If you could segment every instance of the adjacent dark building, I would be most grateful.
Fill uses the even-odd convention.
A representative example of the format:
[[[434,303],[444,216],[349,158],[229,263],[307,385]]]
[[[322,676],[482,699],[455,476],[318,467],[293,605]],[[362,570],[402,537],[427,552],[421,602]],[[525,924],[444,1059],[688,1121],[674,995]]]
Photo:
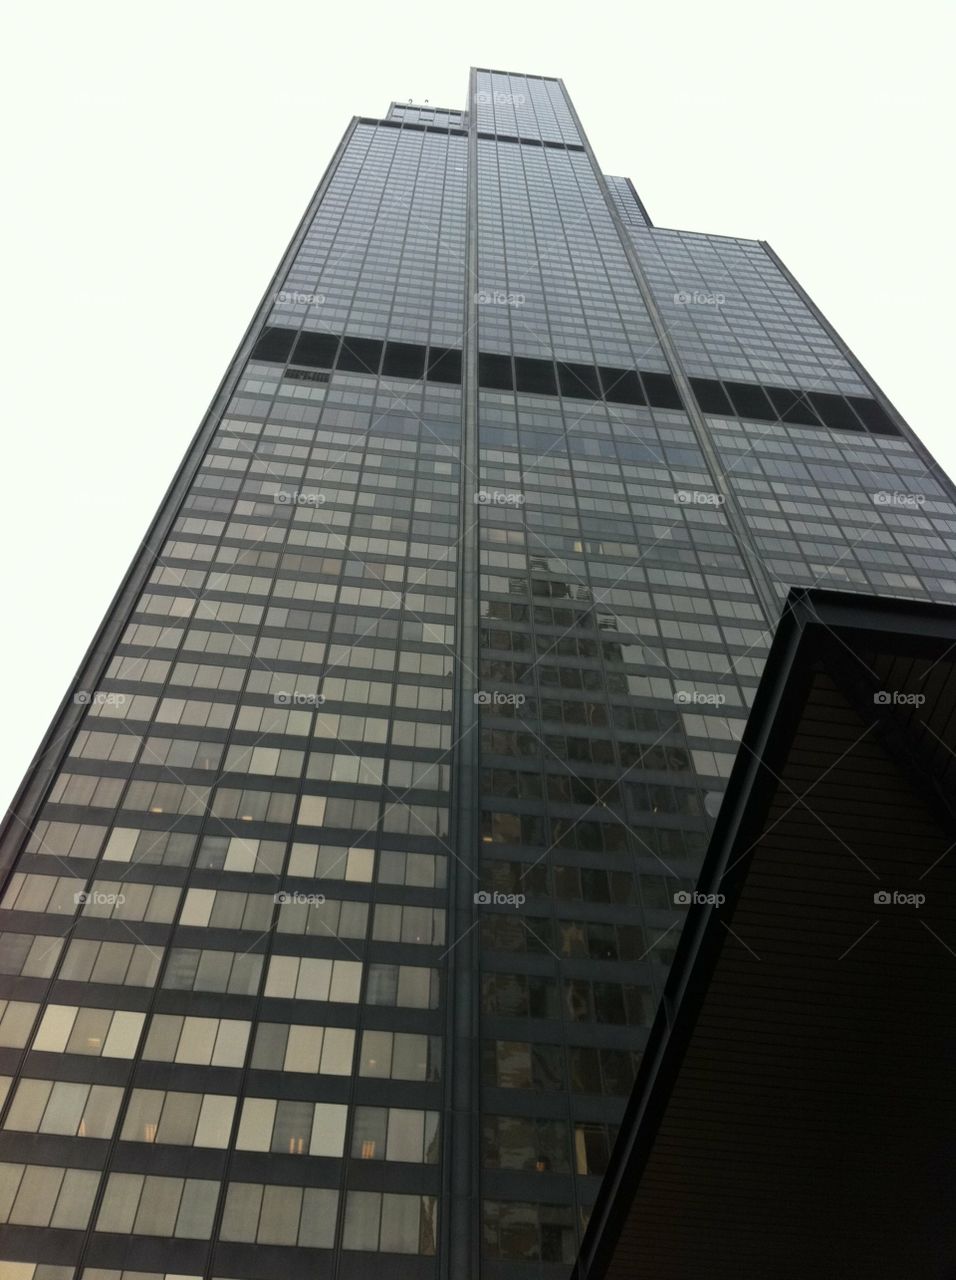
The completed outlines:
[[[603,175],[559,79],[473,70],[466,111],[393,103],[385,119],[353,118],[17,797],[1,837],[6,883],[0,907],[0,1276],[5,1280],[359,1280],[563,1279],[574,1263],[638,1068],[770,640],[791,587],[820,585],[920,600],[956,601],[956,503],[947,478],[765,243],[654,228],[630,180]]]
[[[678,948],[609,1168],[591,1215],[572,1280],[803,1280],[809,1276],[879,1277],[883,1280],[952,1280],[956,1272],[956,1223],[952,1211],[956,1117],[951,1081],[956,1039],[951,1013],[956,995],[956,803],[956,611],[953,607],[814,589],[793,592],[773,643]]]

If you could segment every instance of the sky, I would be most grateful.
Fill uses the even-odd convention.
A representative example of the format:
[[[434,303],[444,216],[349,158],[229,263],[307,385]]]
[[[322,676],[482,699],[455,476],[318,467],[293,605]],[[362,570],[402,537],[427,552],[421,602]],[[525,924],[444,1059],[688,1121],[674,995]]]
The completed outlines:
[[[470,65],[563,77],[604,171],[631,177],[657,226],[767,239],[951,476],[956,473],[956,435],[946,398],[952,347],[951,160],[953,5],[922,0],[899,6],[833,0],[789,6],[733,0],[656,4],[593,0],[588,5],[490,0],[455,10],[418,0],[345,6],[284,0],[254,6],[242,0],[167,0],[159,7],[88,0],[82,5],[38,2],[9,8],[0,23],[0,100],[7,193],[0,205],[5,464],[0,470],[0,556],[6,619],[1,677],[0,799],[11,798],[124,573],[351,115],[382,116],[393,98],[463,108]]]

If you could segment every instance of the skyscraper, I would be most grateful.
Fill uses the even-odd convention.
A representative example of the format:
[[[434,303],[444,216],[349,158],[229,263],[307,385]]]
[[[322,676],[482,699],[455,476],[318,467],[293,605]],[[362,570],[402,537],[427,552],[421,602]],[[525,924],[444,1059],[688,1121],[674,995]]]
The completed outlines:
[[[560,80],[476,69],[464,111],[393,103],[384,119],[353,118],[17,797],[3,833],[0,1048],[0,1276],[5,1280],[224,1280],[512,1277],[566,1276],[610,1151],[780,606],[790,586],[818,584],[922,599],[956,599],[956,507],[950,482],[765,243],[655,228],[629,180],[603,175]]]

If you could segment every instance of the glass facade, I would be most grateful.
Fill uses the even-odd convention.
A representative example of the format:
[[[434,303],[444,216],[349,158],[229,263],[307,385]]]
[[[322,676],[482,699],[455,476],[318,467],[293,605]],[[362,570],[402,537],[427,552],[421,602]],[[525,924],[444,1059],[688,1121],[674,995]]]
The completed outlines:
[[[817,584],[920,598],[956,599],[953,488],[764,243],[655,229],[629,181],[602,175],[561,81],[473,70],[466,111],[393,103],[383,120],[353,119],[161,511],[48,736],[4,830],[0,941],[0,1263],[1,1280],[270,1280],[274,1277],[555,1279],[566,1274],[609,1157],[782,600],[791,586]]]

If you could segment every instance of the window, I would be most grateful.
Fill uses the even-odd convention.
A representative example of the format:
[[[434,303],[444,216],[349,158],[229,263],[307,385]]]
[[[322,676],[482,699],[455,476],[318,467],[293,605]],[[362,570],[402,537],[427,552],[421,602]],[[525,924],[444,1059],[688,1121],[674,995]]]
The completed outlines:
[[[443,944],[445,937],[445,913],[444,909],[419,906],[406,906],[378,903],[375,908],[372,936],[375,940],[434,945]]]
[[[4,1163],[0,1165],[0,1221],[18,1225],[82,1230],[87,1226],[100,1176],[100,1172],[60,1167]]]
[[[0,1000],[0,1047],[22,1048],[26,1044],[37,1013],[40,1007],[39,1003],[8,1000]]]
[[[251,1023],[247,1021],[161,1014],[155,1014],[152,1020],[142,1055],[144,1059],[207,1066],[241,1067],[244,1063]],[[142,1020],[144,1015],[136,1015]]]
[[[432,1009],[438,1007],[439,995],[439,970],[416,966],[380,964],[370,964],[368,968],[368,978],[366,1002],[371,1005]]]
[[[341,1157],[344,1146],[347,1112],[346,1105],[337,1103],[288,1101],[263,1098],[247,1097],[244,1102],[236,1144],[236,1149],[302,1155]]]
[[[6,1280],[74,1280],[75,1268],[72,1264],[64,1265],[14,1261],[7,1258],[0,1258],[0,1272]],[[117,1274],[117,1280],[137,1280],[129,1273]],[[98,1280],[97,1276],[87,1268],[88,1280]],[[188,1277],[183,1280],[200,1280],[200,1277]]]
[[[269,997],[357,1003],[360,995],[362,962],[273,955],[270,959],[264,994]]]
[[[482,1120],[482,1160],[484,1167],[498,1169],[518,1169],[536,1172],[569,1172],[569,1162],[567,1125],[564,1121],[522,1116],[505,1116],[483,1115]]]
[[[483,1201],[482,1211],[484,1251],[487,1257],[571,1264],[576,1259],[577,1243],[573,1212],[570,1206],[512,1201]]]
[[[555,1019],[561,1016],[557,984],[553,979],[520,974],[498,973],[487,973],[482,978],[482,1009],[487,1014],[508,1017],[526,1017]]]
[[[444,888],[446,883],[446,865],[444,856],[412,852],[384,850],[379,853],[378,879],[380,883],[435,888]]]
[[[437,1204],[435,1197],[358,1191],[350,1191],[347,1198],[343,1243],[343,1249],[428,1255],[433,1256],[436,1250]]]
[[[36,824],[26,846],[26,852],[52,855],[56,857],[96,858],[107,828],[100,826],[44,820]]]
[[[197,837],[187,833],[145,830],[127,827],[116,827],[111,832],[102,856],[104,861],[132,862],[139,864],[153,865],[188,866],[191,860]]]
[[[602,1175],[606,1172],[610,1156],[617,1134],[617,1127],[595,1123],[577,1123],[574,1129],[574,1144],[575,1172],[581,1175]]]
[[[3,1128],[34,1133],[59,1134],[84,1138],[111,1138],[123,1093],[122,1088],[110,1086],[24,1078],[18,1084]]]
[[[247,872],[259,874],[277,875],[281,873],[285,850],[284,842],[248,838],[206,835],[202,840],[197,858],[197,867],[209,869]]]
[[[3,909],[33,912],[42,912],[72,915],[77,911],[77,895],[84,889],[84,881],[73,877],[60,877],[18,873],[11,877],[0,904]]]
[[[5,931],[0,933],[0,973],[27,977],[48,978],[52,976],[63,944],[63,938],[54,936],[13,933]]]
[[[320,937],[365,938],[368,926],[368,904],[363,902],[325,898],[321,902],[296,901],[296,895],[281,894],[277,896],[282,903],[276,928],[277,933],[303,934]]]
[[[438,1081],[441,1075],[441,1041],[439,1037],[403,1032],[365,1030],[362,1036],[359,1071],[360,1076],[376,1078],[424,1081]]]
[[[349,848],[295,842],[292,846],[288,870],[289,875],[320,879],[324,878],[368,882],[372,881],[372,871],[374,860],[374,851],[367,848]]]
[[[171,948],[162,986],[167,989],[202,991],[255,996],[259,987],[263,957],[255,954],[226,951]]]
[[[219,1186],[215,1181],[123,1173],[110,1173],[96,1224],[98,1231],[192,1239],[208,1239],[212,1226]]]
[[[211,808],[212,815],[225,820],[258,821],[287,824],[291,822],[295,804],[295,796],[288,793],[246,789],[233,789],[219,787],[216,792]]]
[[[205,811],[209,794],[209,787],[174,783],[134,780],[130,785],[123,800],[123,808],[129,810],[139,810],[155,814],[167,813],[200,815]]]
[[[152,987],[156,984],[162,952],[154,947],[124,943],[74,939],[68,947],[59,975],[61,979],[74,981]]]
[[[274,906],[274,896],[263,894],[250,894],[198,888],[191,888],[187,891],[179,921],[180,926],[207,927],[253,931],[260,934],[268,931],[271,925]]]
[[[437,1112],[395,1108],[359,1107],[355,1110],[351,1150],[351,1157],[366,1160],[383,1160],[435,1164],[439,1158],[438,1134],[439,1117]]]
[[[134,1056],[146,1016],[139,1012],[50,1004],[46,1008],[32,1045],[33,1050],[60,1054],[67,1053],[128,1059]]]
[[[49,802],[54,804],[91,806],[109,808],[115,808],[126,784],[126,779],[83,774],[73,774],[64,772],[58,776],[49,795]]]
[[[348,1028],[260,1022],[257,1027],[251,1067],[258,1069],[339,1075],[349,1075],[351,1071],[355,1032]]]
[[[133,1089],[120,1136],[125,1141],[165,1143],[201,1147],[224,1148],[228,1146],[236,1100],[233,1096],[143,1089]]]
[[[569,1049],[571,1087],[574,1092],[626,1096],[630,1094],[635,1079],[639,1054],[623,1050],[603,1049],[572,1045]]]
[[[84,916],[170,924],[174,918],[181,891],[178,887],[171,887],[125,881],[94,880],[88,891],[79,896]]]
[[[251,1183],[231,1182],[228,1187],[220,1237],[228,1241],[321,1248],[330,1248],[333,1243],[339,1192],[331,1189],[289,1186],[273,1186]]]
[[[485,1084],[492,1087],[528,1089],[539,1092],[560,1091],[566,1087],[566,1074],[564,1062],[564,1050],[562,1046],[516,1041],[485,1041],[483,1047],[483,1074]]]
[[[322,796],[304,795],[300,801],[299,810],[297,821],[300,825],[322,826],[325,817],[326,798]]]
[[[305,760],[305,753],[271,746],[252,746],[236,745],[230,747],[225,758],[224,773],[264,773],[268,777],[298,778],[302,771],[302,765]]]

